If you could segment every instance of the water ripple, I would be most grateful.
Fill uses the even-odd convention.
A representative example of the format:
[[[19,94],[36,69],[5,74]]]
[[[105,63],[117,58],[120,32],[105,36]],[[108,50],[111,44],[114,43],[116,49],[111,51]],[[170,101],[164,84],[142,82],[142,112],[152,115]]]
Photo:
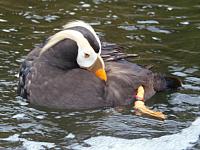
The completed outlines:
[[[20,148],[41,149],[45,147],[55,149],[66,149],[66,147],[74,143],[80,143],[84,144],[84,140],[96,136],[111,136],[130,139],[137,138],[150,144],[159,144],[154,142],[156,138],[160,139],[170,134],[175,138],[178,132],[181,135],[183,129],[187,127],[199,114],[200,97],[199,96],[200,87],[199,48],[199,31],[200,27],[199,2],[193,1],[178,2],[172,1],[165,2],[163,1],[151,2],[133,1],[129,0],[125,1],[98,0],[83,2],[85,1],[72,1],[60,0],[59,2],[50,0],[31,1],[27,2],[23,1],[5,0],[7,1],[0,1],[1,14],[0,12],[0,63],[0,123],[0,142],[1,147],[10,147],[14,149]],[[166,113],[169,117],[166,121],[162,122],[156,120],[135,116],[132,110],[127,109],[122,112],[118,112],[113,109],[105,109],[70,112],[42,108],[30,105],[28,102],[16,96],[18,68],[29,51],[34,47],[44,41],[44,39],[61,30],[62,26],[67,22],[76,19],[81,19],[90,23],[102,38],[110,42],[121,44],[128,53],[137,53],[140,57],[131,61],[145,65],[153,64],[153,70],[164,74],[177,75],[183,82],[183,88],[175,92],[169,91],[155,95],[151,100],[152,103],[146,104],[151,108]],[[198,145],[200,141],[193,140],[198,143],[194,148],[200,149]],[[120,148],[128,146],[124,142]],[[104,145],[107,138],[108,137],[103,137]]]

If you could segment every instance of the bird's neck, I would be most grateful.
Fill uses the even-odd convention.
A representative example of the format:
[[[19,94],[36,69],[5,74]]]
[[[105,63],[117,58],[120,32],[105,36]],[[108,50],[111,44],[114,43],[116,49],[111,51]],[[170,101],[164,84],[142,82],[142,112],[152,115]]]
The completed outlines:
[[[50,48],[42,54],[45,61],[45,62],[54,67],[56,67],[63,70],[67,70],[77,68],[79,67],[76,60],[78,52],[78,48],[76,42],[73,41],[69,39],[66,39],[61,41],[52,47]]]

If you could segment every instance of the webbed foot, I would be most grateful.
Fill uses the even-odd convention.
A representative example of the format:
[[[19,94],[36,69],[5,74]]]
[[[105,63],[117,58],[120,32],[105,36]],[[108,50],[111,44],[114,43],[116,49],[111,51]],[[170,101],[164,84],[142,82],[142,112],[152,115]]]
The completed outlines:
[[[165,120],[167,116],[162,113],[163,112],[158,112],[151,110],[147,107],[145,105],[143,101],[138,100],[138,101],[135,102],[135,106],[134,107],[136,115],[145,116],[153,118],[160,120]]]

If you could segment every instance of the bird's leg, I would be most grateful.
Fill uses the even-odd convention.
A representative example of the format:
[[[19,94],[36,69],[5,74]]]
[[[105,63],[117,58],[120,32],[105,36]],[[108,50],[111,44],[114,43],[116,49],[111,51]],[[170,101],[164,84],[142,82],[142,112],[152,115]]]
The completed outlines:
[[[144,91],[145,93],[143,86],[141,86],[137,89],[137,93],[135,97],[136,99],[134,107],[135,111],[137,115],[142,115],[155,118],[160,120],[164,120],[166,117],[162,112],[158,112],[151,110],[145,106],[144,101]]]

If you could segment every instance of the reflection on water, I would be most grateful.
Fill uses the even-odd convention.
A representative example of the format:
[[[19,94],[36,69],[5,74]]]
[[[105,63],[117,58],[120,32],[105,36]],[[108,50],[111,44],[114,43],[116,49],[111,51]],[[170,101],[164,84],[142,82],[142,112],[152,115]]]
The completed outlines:
[[[52,147],[60,149],[75,143],[81,143],[86,139],[96,136],[112,136],[122,138],[134,139],[139,138],[155,138],[171,134],[176,134],[186,128],[200,115],[200,111],[199,107],[200,103],[200,62],[199,64],[200,48],[199,41],[200,25],[199,2],[193,1],[178,2],[174,1],[134,1],[128,0],[124,1],[96,0],[89,2],[67,0],[53,1],[48,0],[28,1],[20,1],[8,0],[0,2],[0,94],[0,147],[9,147],[18,148],[31,146],[35,145],[35,149],[39,149],[43,146],[48,148]],[[165,112],[170,117],[164,122],[138,117],[127,111],[119,113],[112,109],[108,109],[77,112],[60,112],[56,110],[47,110],[30,105],[22,99],[16,96],[17,77],[19,65],[30,50],[49,36],[59,30],[67,21],[76,19],[81,19],[89,22],[103,39],[122,45],[127,52],[140,54],[139,58],[132,60],[138,63],[145,64],[153,64],[155,71],[179,76],[183,81],[183,89],[173,92],[159,93],[152,98],[148,105],[152,108]],[[200,149],[200,139],[193,145],[193,149]]]

